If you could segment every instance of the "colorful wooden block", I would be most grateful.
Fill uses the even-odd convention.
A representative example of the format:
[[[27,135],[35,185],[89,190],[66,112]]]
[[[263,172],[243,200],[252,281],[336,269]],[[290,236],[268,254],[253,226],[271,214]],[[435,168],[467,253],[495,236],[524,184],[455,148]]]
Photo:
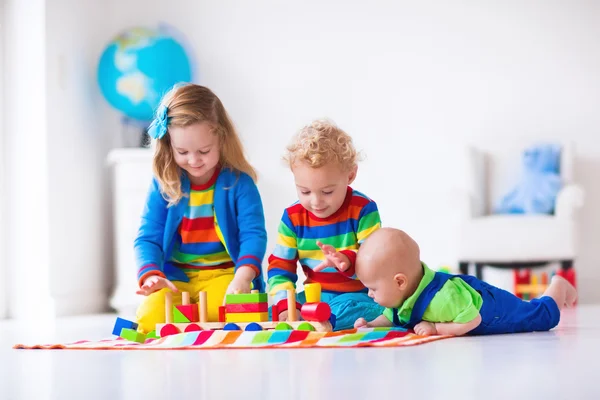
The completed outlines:
[[[255,303],[261,303],[268,302],[268,295],[265,293],[248,293],[244,294],[227,294],[225,300],[225,304],[234,304]]]
[[[146,335],[137,331],[133,329],[123,328],[121,331],[119,336],[124,339],[135,342],[140,343],[144,343],[146,339]]]
[[[174,306],[172,307],[173,321],[175,323],[187,323],[192,322],[176,307],[178,306]]]
[[[122,329],[124,328],[128,329],[137,330],[138,326],[138,324],[134,322],[124,319],[117,317],[112,333],[113,335],[118,336],[120,335]]]
[[[328,321],[331,314],[331,309],[328,304],[323,302],[317,303],[307,303],[302,306],[301,310],[301,314],[302,318],[306,321]]]
[[[146,335],[147,340],[148,339],[156,339],[160,338],[157,334],[155,330],[151,331]]]
[[[310,283],[304,285],[304,291],[307,304],[308,303],[316,303],[320,302],[321,294],[321,285],[318,283]]]
[[[233,304],[229,304],[225,305],[227,313],[247,313],[268,312],[268,302],[262,303],[253,303]]]
[[[177,310],[181,312],[186,319],[187,317],[187,321],[179,321],[175,320],[174,322],[199,322],[199,313],[198,304],[190,304],[186,305],[181,305],[175,306]],[[175,310],[174,313],[175,315]]]
[[[226,313],[226,322],[263,322],[268,321],[268,312],[261,312],[257,313]]]
[[[226,312],[225,306],[219,306],[219,310],[218,308],[219,314],[219,322],[225,322],[225,318]]]

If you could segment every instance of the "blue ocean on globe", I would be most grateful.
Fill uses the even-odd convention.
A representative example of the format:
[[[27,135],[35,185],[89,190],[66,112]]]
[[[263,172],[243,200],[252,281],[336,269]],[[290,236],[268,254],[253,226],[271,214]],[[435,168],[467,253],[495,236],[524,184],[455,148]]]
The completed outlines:
[[[175,84],[181,82],[190,82],[192,78],[192,67],[188,53],[180,41],[176,39],[171,30],[161,27],[155,29],[138,27],[127,30],[111,41],[102,54],[98,66],[98,82],[102,93],[110,105],[122,113],[128,118],[142,122],[149,122],[162,96]]]

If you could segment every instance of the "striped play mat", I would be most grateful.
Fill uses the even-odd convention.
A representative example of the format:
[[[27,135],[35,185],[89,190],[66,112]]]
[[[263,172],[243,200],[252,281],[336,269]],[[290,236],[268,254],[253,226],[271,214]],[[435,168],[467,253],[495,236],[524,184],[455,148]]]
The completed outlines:
[[[132,342],[118,338],[95,341],[82,340],[74,343],[65,344],[25,345],[19,344],[14,346],[15,349],[66,349],[89,350],[156,350],[179,349],[246,349],[269,348],[332,348],[365,347],[396,347],[417,345],[443,339],[450,336],[435,336],[423,337],[400,328],[360,328],[337,332],[317,332],[293,330],[283,331],[274,330],[262,331],[236,331],[210,330],[190,332],[173,335],[158,339],[149,339],[143,344]]]

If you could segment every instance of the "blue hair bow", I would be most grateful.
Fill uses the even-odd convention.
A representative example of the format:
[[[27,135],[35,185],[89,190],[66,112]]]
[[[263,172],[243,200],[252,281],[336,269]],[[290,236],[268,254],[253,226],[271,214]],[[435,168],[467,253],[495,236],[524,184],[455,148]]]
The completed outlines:
[[[168,108],[165,104],[161,104],[156,111],[156,115],[154,119],[148,129],[148,133],[151,138],[155,139],[159,139],[163,137],[167,132],[168,120],[167,113],[168,115]]]

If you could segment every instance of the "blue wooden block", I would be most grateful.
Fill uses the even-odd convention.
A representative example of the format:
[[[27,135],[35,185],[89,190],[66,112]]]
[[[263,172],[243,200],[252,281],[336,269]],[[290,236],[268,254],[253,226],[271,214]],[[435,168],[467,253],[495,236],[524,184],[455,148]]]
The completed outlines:
[[[134,322],[124,319],[117,317],[112,333],[113,335],[118,336],[120,335],[122,329],[128,329],[137,330],[138,326],[138,324]]]
[[[233,323],[227,323],[223,328],[223,330],[228,331],[232,331],[241,330],[241,329],[237,324]]]
[[[251,322],[253,323],[249,323],[245,328],[245,331],[262,331],[263,329],[261,325],[255,322]]]

